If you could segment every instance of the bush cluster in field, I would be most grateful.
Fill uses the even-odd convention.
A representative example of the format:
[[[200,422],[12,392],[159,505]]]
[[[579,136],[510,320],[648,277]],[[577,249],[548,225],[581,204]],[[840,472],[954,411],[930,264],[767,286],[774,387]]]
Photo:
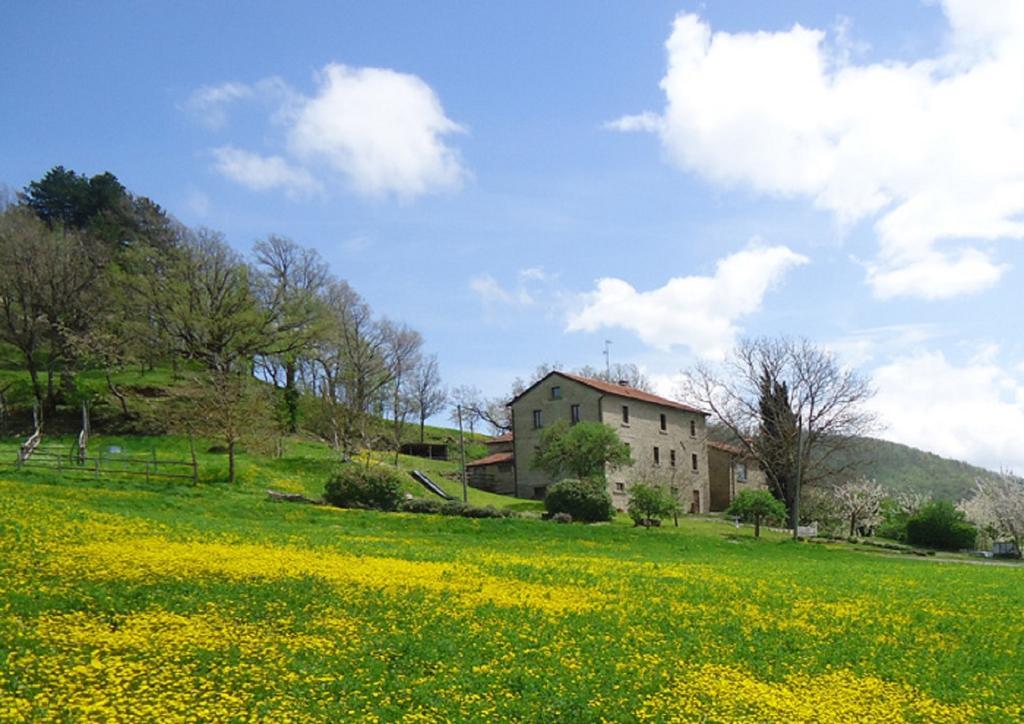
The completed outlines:
[[[474,506],[460,501],[417,498],[407,498],[402,486],[402,479],[398,472],[386,466],[365,466],[350,464],[339,468],[325,484],[324,501],[335,507],[373,509],[389,512],[395,511],[433,514],[471,518],[500,518],[517,517],[513,511],[486,506]]]
[[[469,518],[502,518],[519,517],[514,511],[495,508],[491,506],[475,506],[459,501],[450,500],[446,501],[420,498],[412,498],[404,501],[399,507],[401,512],[435,514],[449,516],[457,516]]]

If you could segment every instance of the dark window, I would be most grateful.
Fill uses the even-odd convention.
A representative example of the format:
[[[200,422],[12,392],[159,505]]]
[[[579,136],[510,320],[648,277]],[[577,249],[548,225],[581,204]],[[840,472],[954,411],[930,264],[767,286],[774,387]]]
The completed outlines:
[[[551,389],[551,399],[561,399],[562,395],[560,386],[553,386]]]
[[[571,423],[574,424],[578,423],[580,420],[580,404],[572,404],[570,409]]]
[[[690,420],[690,433],[691,437],[695,437],[696,435],[696,424],[694,420]]]
[[[628,424],[629,422],[629,407],[626,405],[622,405],[622,422]]]
[[[695,453],[691,455],[692,468],[694,471],[698,470],[698,457]]]
[[[676,487],[670,487],[670,492],[673,497],[677,497],[679,493],[679,489]]]
[[[739,462],[735,464],[736,481],[745,482],[747,479],[747,467],[745,463]]]
[[[667,430],[667,416],[663,412],[660,416],[660,429],[663,431]]]
[[[614,483],[615,487],[615,491],[618,492],[624,492],[625,490],[625,484],[621,482]]]
[[[534,410],[532,414],[533,416],[533,425],[534,429],[538,429],[542,427],[542,410]]]
[[[660,465],[660,450],[656,445],[653,449],[653,460],[655,465]]]
[[[671,448],[670,453],[670,466],[675,467],[676,465],[676,450]]]

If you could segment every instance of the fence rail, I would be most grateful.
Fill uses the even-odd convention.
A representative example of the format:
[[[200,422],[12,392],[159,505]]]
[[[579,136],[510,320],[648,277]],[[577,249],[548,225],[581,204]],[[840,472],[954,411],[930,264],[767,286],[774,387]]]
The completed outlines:
[[[13,460],[0,460],[0,467],[13,467],[17,469],[35,469],[56,470],[62,477],[69,476],[79,479],[91,478],[98,479],[102,475],[115,475],[135,477],[149,482],[153,479],[170,479],[191,480],[194,484],[198,483],[198,466],[195,460],[190,461],[159,459],[153,454],[148,457],[139,456],[105,455],[101,453],[95,456],[80,455],[77,446],[67,448],[53,445],[40,445],[33,450],[30,457]]]

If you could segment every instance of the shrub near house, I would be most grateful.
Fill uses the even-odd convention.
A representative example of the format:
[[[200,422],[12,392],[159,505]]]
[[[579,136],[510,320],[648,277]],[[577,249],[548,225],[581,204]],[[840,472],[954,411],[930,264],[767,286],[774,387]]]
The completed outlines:
[[[614,515],[614,510],[610,496],[602,482],[592,480],[564,479],[550,487],[544,501],[546,510],[550,515],[567,514],[574,520],[584,522],[599,522],[610,521]]]

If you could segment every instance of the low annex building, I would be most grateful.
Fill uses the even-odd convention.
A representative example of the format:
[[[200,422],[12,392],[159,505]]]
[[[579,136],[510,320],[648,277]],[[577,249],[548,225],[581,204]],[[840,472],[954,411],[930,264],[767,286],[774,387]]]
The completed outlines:
[[[634,465],[628,468],[612,468],[607,471],[608,489],[617,508],[624,509],[628,503],[630,486],[639,480],[664,484],[689,511],[703,513],[710,511],[710,491],[706,434],[706,411],[628,386],[625,382],[617,384],[554,370],[514,398],[510,404],[512,414],[513,492],[518,497],[543,499],[548,486],[554,482],[543,472],[532,468],[531,464],[544,426],[561,419],[573,424],[582,421],[597,421],[611,426],[630,447]]]
[[[717,441],[707,441],[710,484],[710,512],[720,512],[726,509],[739,492],[745,489],[763,489],[767,487],[767,479],[756,459],[740,447]]]
[[[485,442],[488,448],[488,455],[475,461],[466,464],[468,484],[475,488],[495,493],[510,495],[515,494],[515,478],[513,444],[512,433],[506,433]]]

